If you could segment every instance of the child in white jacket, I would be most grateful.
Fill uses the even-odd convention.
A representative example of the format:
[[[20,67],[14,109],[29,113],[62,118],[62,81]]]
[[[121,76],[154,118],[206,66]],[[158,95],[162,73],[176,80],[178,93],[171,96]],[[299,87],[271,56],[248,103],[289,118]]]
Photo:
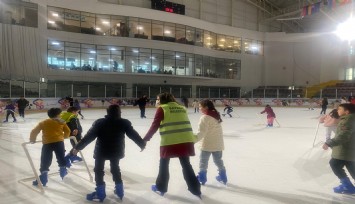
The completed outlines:
[[[331,133],[333,132],[335,134],[337,127],[337,126],[339,122],[339,116],[337,110],[338,109],[334,109],[328,114],[321,117],[320,116],[319,123],[324,123],[324,125],[326,128],[326,141],[330,139],[331,139]]]
[[[219,113],[215,108],[213,103],[209,100],[204,100],[199,103],[199,107],[203,115],[200,118],[197,136],[197,141],[201,141],[201,150],[199,168],[200,170],[197,176],[199,181],[203,186],[207,181],[207,171],[209,158],[212,153],[214,162],[218,168],[219,174],[216,178],[219,182],[226,184],[227,182],[226,170],[222,158],[222,152],[224,149],[224,145],[222,128],[221,124],[222,120]]]

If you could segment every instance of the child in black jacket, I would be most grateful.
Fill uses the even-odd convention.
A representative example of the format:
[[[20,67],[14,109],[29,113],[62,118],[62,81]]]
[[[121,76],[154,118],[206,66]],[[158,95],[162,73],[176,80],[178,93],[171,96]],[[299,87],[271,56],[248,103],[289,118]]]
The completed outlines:
[[[119,105],[110,105],[107,110],[107,115],[103,118],[96,120],[85,136],[75,147],[72,153],[76,154],[80,150],[84,149],[88,144],[97,139],[94,151],[95,167],[94,167],[96,186],[96,191],[87,195],[87,200],[99,199],[102,202],[106,198],[104,176],[104,165],[106,160],[110,160],[112,177],[115,183],[115,192],[120,199],[124,197],[123,183],[121,178],[121,174],[118,161],[124,157],[125,149],[125,134],[139,146],[142,151],[145,147],[146,143],[134,129],[129,120],[121,118],[121,111]]]

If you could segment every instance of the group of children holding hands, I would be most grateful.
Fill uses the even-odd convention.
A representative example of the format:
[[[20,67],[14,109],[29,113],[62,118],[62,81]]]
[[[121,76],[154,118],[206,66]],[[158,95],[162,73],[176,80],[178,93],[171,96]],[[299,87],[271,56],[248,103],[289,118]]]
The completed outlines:
[[[31,132],[30,141],[35,142],[38,134],[42,131],[42,149],[39,181],[45,186],[48,181],[48,173],[52,160],[52,154],[55,153],[58,161],[60,175],[63,179],[67,174],[66,168],[73,162],[82,160],[75,155],[96,139],[94,153],[95,165],[94,169],[96,186],[95,191],[87,195],[87,200],[98,200],[102,202],[106,196],[104,177],[104,169],[105,161],[109,160],[113,179],[115,183],[115,193],[121,200],[124,196],[124,188],[119,165],[120,159],[124,158],[125,134],[139,146],[142,152],[158,128],[161,137],[160,148],[160,160],[158,176],[155,184],[151,186],[151,190],[163,196],[168,191],[169,175],[169,162],[171,158],[179,158],[188,190],[194,195],[201,198],[201,186],[207,182],[207,171],[208,163],[211,153],[214,162],[218,169],[217,181],[226,184],[228,180],[222,157],[224,146],[221,115],[216,109],[212,101],[208,100],[203,100],[197,103],[202,114],[199,122],[197,134],[193,134],[191,124],[188,118],[186,108],[176,102],[174,96],[169,93],[162,93],[157,96],[157,108],[154,119],[146,135],[142,138],[134,128],[129,120],[121,118],[121,108],[117,105],[110,105],[107,109],[107,115],[103,118],[96,120],[82,139],[82,129],[78,117],[78,109],[72,106],[64,113],[58,108],[52,108],[48,110],[49,118],[39,123]],[[322,148],[327,150],[330,146],[333,150],[330,165],[335,175],[340,179],[341,185],[334,188],[334,192],[354,194],[355,188],[346,174],[343,168],[346,167],[351,175],[355,180],[355,128],[352,124],[355,124],[355,106],[351,104],[341,104],[336,111],[332,111],[330,116],[338,121],[335,138],[328,137]],[[199,171],[196,176],[188,158],[195,155],[194,144],[199,141],[201,145]],[[268,104],[261,113],[267,113],[267,126],[272,127],[276,115]],[[75,136],[78,143],[71,141],[73,149],[65,156],[64,140],[71,135]],[[335,131],[333,127],[326,132]],[[32,185],[38,185],[37,179]],[[325,116],[324,122],[328,120]]]
[[[171,158],[179,158],[183,170],[184,178],[190,192],[201,199],[201,190],[200,184],[204,185],[207,181],[207,165],[211,153],[219,172],[215,179],[226,185],[227,181],[226,169],[222,159],[222,152],[224,148],[222,127],[221,124],[222,120],[219,113],[210,100],[204,100],[199,103],[199,108],[202,113],[197,134],[193,134],[191,124],[188,118],[186,108],[177,103],[173,95],[169,93],[162,93],[157,96],[158,106],[154,119],[149,130],[143,139],[134,128],[129,120],[121,118],[121,108],[117,105],[110,105],[107,109],[107,115],[103,118],[96,120],[83,138],[81,138],[82,129],[77,115],[79,110],[74,107],[69,107],[67,111],[63,113],[59,108],[50,108],[47,113],[49,118],[41,122],[31,131],[30,138],[30,142],[34,143],[38,134],[42,131],[42,147],[39,180],[33,181],[33,185],[37,186],[39,181],[45,186],[48,181],[48,173],[54,152],[58,161],[60,177],[64,178],[68,173],[66,168],[70,168],[71,162],[81,161],[81,158],[76,156],[77,152],[83,149],[89,144],[96,139],[94,152],[95,166],[94,168],[96,187],[95,191],[86,196],[87,200],[98,200],[102,202],[106,196],[106,186],[104,180],[104,169],[105,161],[109,160],[113,179],[115,183],[115,188],[114,192],[121,200],[124,196],[124,190],[119,163],[120,159],[124,158],[125,134],[138,145],[143,152],[147,143],[158,129],[161,135],[159,172],[155,185],[151,185],[151,190],[163,196],[168,191],[169,173],[169,162]],[[200,169],[197,176],[190,163],[189,157],[195,155],[194,145],[196,141],[201,141]],[[64,139],[68,138],[70,135],[75,136],[78,143],[76,144],[71,141],[73,147],[65,157]]]

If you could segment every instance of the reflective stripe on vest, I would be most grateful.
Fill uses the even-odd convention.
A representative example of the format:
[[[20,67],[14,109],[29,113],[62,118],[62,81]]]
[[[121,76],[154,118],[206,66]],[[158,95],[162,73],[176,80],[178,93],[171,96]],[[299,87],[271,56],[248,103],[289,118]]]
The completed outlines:
[[[164,112],[164,120],[160,123],[161,146],[165,146],[174,144],[178,144],[191,142],[195,142],[194,136],[192,132],[192,128],[186,112],[185,108],[175,102],[171,102],[167,104],[160,105]]]

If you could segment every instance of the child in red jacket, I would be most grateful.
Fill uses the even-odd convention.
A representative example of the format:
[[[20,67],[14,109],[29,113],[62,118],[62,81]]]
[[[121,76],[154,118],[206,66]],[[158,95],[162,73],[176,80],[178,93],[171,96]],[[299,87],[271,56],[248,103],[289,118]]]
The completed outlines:
[[[264,111],[263,111],[259,114],[262,114],[266,112],[267,114],[267,127],[273,127],[273,122],[276,117],[275,112],[274,114],[273,110],[270,105],[266,105]]]

